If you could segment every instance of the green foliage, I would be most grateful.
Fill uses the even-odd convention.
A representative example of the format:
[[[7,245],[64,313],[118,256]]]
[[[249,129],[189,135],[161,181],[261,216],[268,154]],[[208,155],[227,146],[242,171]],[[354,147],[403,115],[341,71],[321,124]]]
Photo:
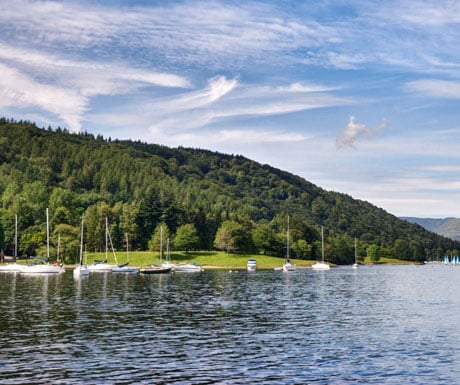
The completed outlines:
[[[379,246],[374,244],[372,245],[370,245],[367,249],[367,255],[370,259],[372,263],[376,263],[380,260],[381,254],[381,250]]]
[[[176,235],[174,241],[174,247],[180,250],[185,250],[186,253],[190,250],[196,250],[199,245],[199,239],[197,231],[193,224],[187,224],[180,226],[177,230]]]
[[[159,224],[164,224],[177,248],[210,250],[214,248],[228,252],[249,253],[255,251],[262,254],[283,257],[285,250],[286,216],[290,216],[291,251],[295,258],[320,259],[321,247],[318,226],[323,225],[328,231],[326,239],[326,258],[331,262],[351,264],[354,260],[354,237],[358,239],[361,251],[372,245],[378,245],[383,256],[404,258],[410,260],[438,257],[460,248],[460,243],[429,232],[418,226],[399,219],[366,202],[355,200],[347,195],[326,191],[295,175],[237,156],[226,155],[204,150],[180,148],[175,149],[133,141],[106,140],[86,133],[72,134],[64,130],[43,130],[28,122],[18,122],[2,118],[0,122],[0,226],[5,236],[0,237],[1,249],[12,254],[14,239],[14,216],[18,214],[19,254],[33,255],[43,248],[45,208],[49,207],[53,234],[52,245],[56,249],[56,230],[61,229],[61,247],[66,259],[72,259],[75,252],[75,242],[71,241],[73,229],[78,229],[83,213],[85,217],[85,243],[89,252],[102,252],[105,248],[105,218],[108,218],[110,234],[115,248],[124,251],[126,235],[133,250],[158,249],[159,241],[152,238]],[[193,234],[185,234],[194,225],[198,242]]]

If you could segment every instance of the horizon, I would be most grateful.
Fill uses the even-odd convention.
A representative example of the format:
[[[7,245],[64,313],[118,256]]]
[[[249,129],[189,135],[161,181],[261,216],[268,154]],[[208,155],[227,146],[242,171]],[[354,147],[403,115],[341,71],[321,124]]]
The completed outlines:
[[[396,216],[439,219],[460,217],[459,165],[456,144],[460,131],[458,120],[458,102],[460,98],[460,55],[455,48],[460,32],[455,26],[460,20],[460,6],[450,1],[387,1],[374,4],[361,0],[343,1],[322,0],[313,4],[300,4],[294,1],[166,1],[99,1],[95,4],[84,1],[54,1],[40,2],[20,0],[10,4],[0,4],[0,70],[0,115],[34,122],[39,126],[64,127],[71,131],[176,147],[200,148],[225,154],[235,154],[295,174],[326,190],[343,193],[372,204]]]

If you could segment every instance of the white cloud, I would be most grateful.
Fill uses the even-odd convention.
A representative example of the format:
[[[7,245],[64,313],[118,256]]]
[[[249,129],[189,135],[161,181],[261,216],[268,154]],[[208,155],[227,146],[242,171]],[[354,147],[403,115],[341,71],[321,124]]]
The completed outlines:
[[[355,117],[350,115],[349,121],[345,129],[342,134],[337,140],[337,147],[340,148],[349,147],[353,147],[355,142],[359,136],[365,135],[370,136],[374,134],[378,131],[384,128],[387,124],[386,119],[383,119],[381,123],[373,127],[368,127],[364,124],[355,122]]]

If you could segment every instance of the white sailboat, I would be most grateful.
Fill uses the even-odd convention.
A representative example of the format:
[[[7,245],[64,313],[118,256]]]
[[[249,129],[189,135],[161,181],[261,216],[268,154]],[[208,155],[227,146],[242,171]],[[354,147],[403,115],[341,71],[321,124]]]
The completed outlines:
[[[353,265],[352,266],[353,269],[357,269],[359,266],[357,258],[357,240],[355,237],[355,261]]]
[[[126,240],[127,258],[127,262],[124,264],[119,265],[111,270],[114,273],[138,273],[139,271],[138,267],[133,267],[129,266],[129,247],[128,234],[126,234]]]
[[[170,242],[169,238],[167,238],[166,247],[166,254],[165,261],[161,261],[161,266],[164,268],[169,268],[173,271],[175,271],[176,265],[177,264],[172,263],[171,259],[170,246]],[[160,253],[160,257],[161,259],[162,252],[161,250]]]
[[[289,215],[288,217],[287,233],[286,240],[287,249],[286,253],[285,262],[282,267],[283,272],[288,272],[297,270],[295,264],[292,263],[290,259],[290,253],[289,234]]]
[[[73,271],[73,275],[75,278],[79,278],[83,276],[88,276],[90,272],[88,268],[87,264],[83,264],[83,249],[84,229],[84,218],[82,214],[81,235],[80,250],[79,261],[79,262]]]
[[[20,272],[22,274],[56,274],[61,273],[65,271],[63,265],[57,263],[51,264],[49,262],[49,219],[48,208],[46,209],[47,231],[47,254],[46,258],[42,258],[34,257],[34,259],[42,261],[44,263],[40,264],[35,263],[23,267]]]
[[[17,215],[15,215],[15,233],[14,254],[14,262],[12,263],[8,263],[0,266],[0,272],[14,272],[12,273],[20,272],[24,266],[20,264],[16,263],[17,257],[17,243],[18,245],[17,238]]]
[[[324,229],[322,225],[321,227],[322,245],[322,258],[321,262],[316,262],[316,263],[312,265],[312,269],[317,270],[329,270],[330,268],[330,266],[324,262]]]
[[[89,271],[100,272],[111,272],[113,268],[115,268],[119,266],[116,264],[108,264],[108,246],[109,236],[108,223],[108,219],[106,216],[106,221],[105,225],[106,229],[105,234],[105,259],[103,260],[94,260],[93,264],[88,266]],[[115,255],[115,259],[116,261],[116,257]]]

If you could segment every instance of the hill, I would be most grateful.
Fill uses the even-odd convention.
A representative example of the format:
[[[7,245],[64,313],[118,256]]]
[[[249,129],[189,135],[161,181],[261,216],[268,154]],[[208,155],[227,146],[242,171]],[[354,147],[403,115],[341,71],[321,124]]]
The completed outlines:
[[[18,215],[19,248],[20,254],[42,253],[45,236],[45,208],[50,207],[52,240],[56,246],[58,237],[61,241],[61,254],[71,262],[77,255],[81,214],[85,216],[85,242],[89,251],[102,251],[105,247],[105,217],[109,219],[109,232],[115,248],[124,249],[127,236],[130,249],[141,250],[158,248],[160,227],[164,230],[164,239],[171,238],[172,248],[184,250],[205,250],[218,249],[230,252],[254,252],[282,257],[285,253],[287,216],[290,216],[290,246],[294,258],[319,259],[321,246],[319,230],[321,224],[326,228],[326,260],[337,263],[350,263],[354,258],[354,238],[358,238],[359,256],[365,256],[367,246],[376,245],[381,256],[417,260],[442,256],[450,250],[460,249],[460,243],[425,230],[421,226],[404,221],[365,201],[356,200],[345,194],[327,191],[293,174],[238,156],[232,156],[200,149],[174,148],[134,141],[112,140],[86,133],[72,134],[62,129],[42,129],[30,122],[8,120],[3,118],[0,122],[0,176],[2,249],[11,255],[14,247],[14,216]]]
[[[425,218],[405,217],[402,218],[403,219],[409,222],[418,224],[428,230],[444,236],[455,240],[460,241],[460,218],[445,218],[441,219],[437,218]]]

